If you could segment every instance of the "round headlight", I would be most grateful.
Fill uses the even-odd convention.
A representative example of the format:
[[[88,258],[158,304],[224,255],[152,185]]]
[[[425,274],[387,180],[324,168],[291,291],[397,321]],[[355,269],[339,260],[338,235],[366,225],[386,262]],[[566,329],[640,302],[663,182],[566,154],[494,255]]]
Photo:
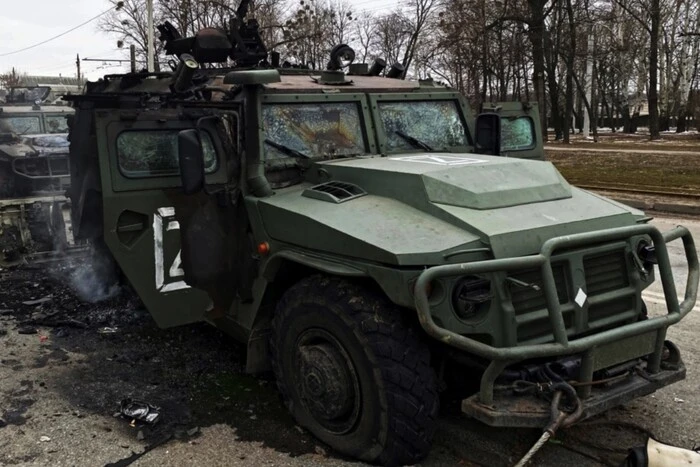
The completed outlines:
[[[477,316],[488,309],[492,297],[491,288],[491,284],[489,280],[476,276],[467,276],[460,279],[455,286],[453,290],[452,298],[454,310],[460,318],[467,319],[473,318]]]

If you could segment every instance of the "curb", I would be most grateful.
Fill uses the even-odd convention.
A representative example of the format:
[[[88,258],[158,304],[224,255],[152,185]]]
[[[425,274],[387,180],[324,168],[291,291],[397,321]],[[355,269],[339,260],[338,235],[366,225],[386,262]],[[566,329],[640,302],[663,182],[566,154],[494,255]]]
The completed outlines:
[[[609,197],[618,202],[637,209],[672,213],[689,215],[700,216],[700,205],[696,204],[673,203],[663,202],[643,201],[636,199],[630,199],[618,197]]]

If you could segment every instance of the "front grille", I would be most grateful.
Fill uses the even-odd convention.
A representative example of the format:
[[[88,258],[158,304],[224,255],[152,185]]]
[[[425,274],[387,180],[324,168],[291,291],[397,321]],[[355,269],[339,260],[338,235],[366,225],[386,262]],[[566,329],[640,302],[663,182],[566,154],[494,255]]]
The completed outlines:
[[[593,326],[597,322],[601,321],[614,316],[620,316],[624,314],[635,313],[635,296],[627,296],[603,303],[590,306],[588,312],[588,319],[589,325]]]
[[[546,308],[546,302],[540,269],[533,269],[512,274],[511,277],[525,283],[537,285],[541,290],[536,290],[531,287],[525,287],[509,283],[512,302],[516,315],[520,315]],[[563,264],[553,264],[553,272],[560,305],[569,302],[566,270]]]
[[[584,268],[588,296],[596,295],[629,286],[629,278],[627,272],[625,255],[624,250],[619,250],[614,252],[608,252],[591,256],[584,257]]]
[[[562,310],[564,322],[569,335],[577,335],[598,328],[612,326],[635,317],[636,298],[630,294],[630,283],[625,250],[620,249],[601,253],[579,254],[573,252],[565,258],[560,257],[552,265],[557,293]],[[516,338],[518,343],[547,342],[553,341],[553,335],[547,309],[540,268],[513,273],[509,276],[527,284],[540,286],[540,290],[509,282],[508,287],[513,307],[518,323]],[[573,302],[573,298],[580,286],[589,297],[598,297],[595,301],[582,309]],[[582,265],[585,284],[573,283],[572,276],[574,270],[581,270]],[[600,295],[625,288],[624,296],[612,293],[608,298]],[[581,314],[586,314],[587,320],[582,319]]]

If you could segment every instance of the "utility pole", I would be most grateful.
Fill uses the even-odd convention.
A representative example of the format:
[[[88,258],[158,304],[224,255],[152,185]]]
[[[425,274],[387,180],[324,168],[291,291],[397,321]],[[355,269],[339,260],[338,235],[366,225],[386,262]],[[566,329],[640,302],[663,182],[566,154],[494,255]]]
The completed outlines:
[[[155,53],[154,46],[154,35],[153,12],[153,0],[147,0],[147,16],[148,20],[147,39],[147,68],[148,72],[153,72],[155,67],[154,64],[154,57]]]
[[[76,56],[77,78],[78,82],[80,82],[81,78],[81,73],[80,58],[78,53]]]
[[[130,54],[131,72],[134,73],[136,72],[136,49],[134,44],[130,45]]]

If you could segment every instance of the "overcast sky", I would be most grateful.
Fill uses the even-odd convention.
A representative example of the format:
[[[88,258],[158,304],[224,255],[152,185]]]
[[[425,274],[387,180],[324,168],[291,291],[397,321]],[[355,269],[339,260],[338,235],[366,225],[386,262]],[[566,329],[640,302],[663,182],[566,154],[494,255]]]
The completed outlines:
[[[116,39],[97,30],[97,20],[46,44],[23,52],[2,56],[10,52],[24,48],[59,34],[72,28],[108,9],[110,5],[106,0],[0,0],[0,74],[9,71],[12,67],[32,75],[68,76],[73,78],[76,74],[76,53],[82,58],[125,58],[125,52],[116,48]],[[90,79],[94,80],[104,74],[120,72],[122,67],[118,65],[99,62],[88,62],[82,61],[81,66],[82,72]],[[347,0],[351,5],[355,5],[358,10],[366,9],[374,13],[380,13],[396,6],[397,0]]]

